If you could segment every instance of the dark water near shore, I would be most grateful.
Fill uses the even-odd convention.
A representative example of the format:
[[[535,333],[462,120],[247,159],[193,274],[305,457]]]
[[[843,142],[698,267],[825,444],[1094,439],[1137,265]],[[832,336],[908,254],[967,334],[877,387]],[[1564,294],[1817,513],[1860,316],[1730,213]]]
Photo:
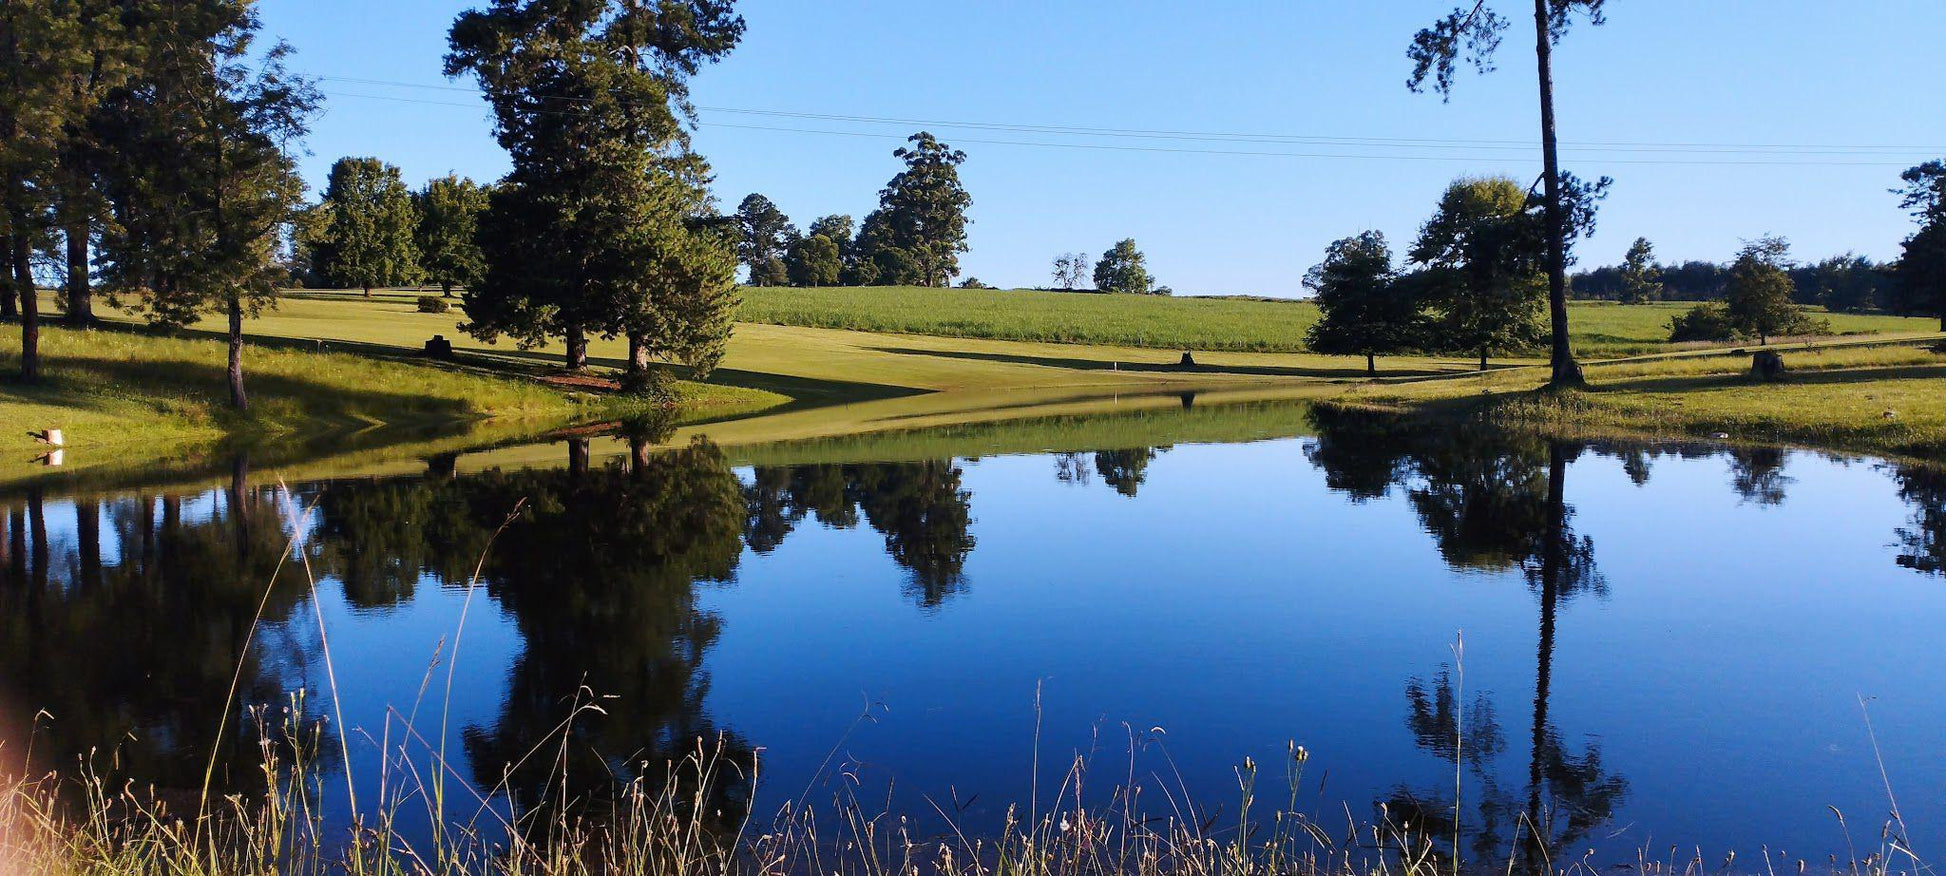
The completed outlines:
[[[423,475],[277,485],[252,479],[245,463],[228,485],[71,495],[51,486],[0,499],[0,759],[62,769],[89,754],[115,774],[168,789],[196,789],[246,639],[241,702],[227,721],[303,689],[305,715],[330,719],[326,750],[345,742],[365,800],[376,799],[381,743],[439,734],[447,660],[456,660],[448,733],[458,774],[484,790],[592,695],[602,710],[577,716],[565,774],[579,795],[712,741],[761,778],[723,783],[713,801],[730,814],[855,793],[925,818],[936,801],[970,832],[996,827],[1009,804],[1030,799],[1038,734],[1043,800],[1075,753],[1094,754],[1093,788],[1135,778],[1193,796],[1208,813],[1235,812],[1238,763],[1263,764],[1259,798],[1275,801],[1291,741],[1309,752],[1298,805],[1331,825],[1389,815],[1450,820],[1457,737],[1468,850],[1506,850],[1523,820],[1538,820],[1558,846],[1629,859],[1639,850],[1846,852],[1834,806],[1869,847],[1890,810],[1880,757],[1921,856],[1946,836],[1946,626],[1946,476],[1923,468],[1790,451],[1561,442],[1290,406],[1251,414],[1284,421],[1287,439],[1122,447],[1110,432],[1088,451],[889,461],[867,449],[821,461],[757,464],[706,444],[609,459],[563,442],[554,468],[496,469],[487,461],[432,459]],[[549,779],[532,766],[513,772],[495,808],[531,806]],[[247,783],[256,749],[230,744],[221,756],[226,782]],[[458,639],[467,581],[502,522]],[[335,721],[324,651],[328,642],[344,717]]]

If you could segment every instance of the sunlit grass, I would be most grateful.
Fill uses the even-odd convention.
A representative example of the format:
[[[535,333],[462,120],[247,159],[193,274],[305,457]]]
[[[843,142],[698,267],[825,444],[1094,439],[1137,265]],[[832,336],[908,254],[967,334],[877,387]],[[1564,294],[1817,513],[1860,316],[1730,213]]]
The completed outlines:
[[[1304,333],[1320,314],[1312,303],[1251,298],[1209,298],[907,287],[744,288],[739,320],[795,326],[1006,340],[1119,345],[1150,348],[1301,353]],[[1678,301],[1626,306],[1608,302],[1571,302],[1570,323],[1573,343],[1583,356],[1615,356],[1669,349],[1669,320],[1692,305]],[[1928,332],[1937,326],[1933,320],[1875,315],[1825,314],[1835,333]]]
[[[1588,365],[1588,389],[1568,392],[1535,392],[1547,381],[1544,368],[1516,368],[1460,378],[1361,386],[1338,397],[1340,401],[1444,408],[1473,412],[1513,425],[1534,425],[1577,433],[1661,437],[1724,437],[1737,441],[1786,443],[1902,456],[1937,457],[1946,453],[1946,394],[1939,391],[1946,374],[1946,355],[1915,343],[1780,348],[1788,373],[1779,381],[1762,381],[1749,376],[1750,356],[1731,354],[1664,357]]]

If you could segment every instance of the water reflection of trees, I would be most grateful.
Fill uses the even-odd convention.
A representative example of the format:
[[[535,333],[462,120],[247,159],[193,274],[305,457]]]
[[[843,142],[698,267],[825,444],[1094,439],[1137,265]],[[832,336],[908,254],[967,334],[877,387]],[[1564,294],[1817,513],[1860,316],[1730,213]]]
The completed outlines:
[[[1946,471],[1933,466],[1910,464],[1897,466],[1894,472],[1900,498],[1909,506],[1908,524],[1896,530],[1897,563],[1907,568],[1935,575],[1946,573]]]
[[[1306,455],[1324,471],[1327,485],[1363,501],[1401,489],[1448,564],[1459,569],[1504,572],[1517,570],[1539,602],[1535,683],[1530,729],[1528,770],[1521,785],[1510,787],[1493,767],[1506,745],[1494,707],[1483,695],[1463,705],[1448,673],[1407,682],[1408,725],[1419,747],[1473,775],[1475,804],[1471,816],[1461,816],[1455,837],[1456,804],[1447,791],[1400,786],[1382,803],[1390,821],[1422,840],[1461,844],[1475,860],[1490,860],[1518,844],[1520,862],[1530,870],[1545,870],[1549,854],[1580,841],[1611,818],[1628,785],[1605,767],[1596,741],[1572,746],[1550,716],[1557,615],[1572,600],[1585,594],[1605,594],[1607,586],[1596,566],[1593,540],[1573,530],[1573,508],[1564,500],[1567,471],[1582,447],[1531,435],[1465,424],[1420,422],[1378,412],[1320,407],[1311,416],[1318,434]]]
[[[300,684],[309,646],[300,609],[307,590],[295,565],[276,571],[288,542],[276,492],[244,484],[242,459],[230,488],[204,495],[186,510],[182,496],[82,497],[53,504],[36,488],[6,508],[0,553],[0,701],[9,711],[0,721],[16,738],[5,740],[12,757],[31,751],[35,767],[68,770],[87,759],[99,770],[125,773],[164,794],[196,792],[221,732],[224,741],[216,759],[219,781],[246,786],[257,780],[255,737],[245,706],[283,706],[286,691]],[[55,540],[48,525],[50,504],[75,513],[72,533]],[[226,715],[223,708],[233,677],[240,682],[237,708]],[[260,605],[263,620],[246,650]]]
[[[1066,452],[1055,454],[1056,477],[1060,482],[1084,487],[1098,476],[1104,484],[1123,496],[1134,498],[1147,480],[1149,464],[1160,454],[1169,450],[1168,446],[1102,450],[1090,452]]]
[[[886,552],[910,573],[910,592],[924,607],[936,607],[965,586],[964,566],[976,542],[971,532],[971,493],[962,487],[962,470],[950,460],[930,460],[921,462],[834,464],[755,468],[751,484],[745,488],[745,538],[754,552],[765,553],[777,547],[807,516],[831,528],[853,528],[861,519],[883,536]]]

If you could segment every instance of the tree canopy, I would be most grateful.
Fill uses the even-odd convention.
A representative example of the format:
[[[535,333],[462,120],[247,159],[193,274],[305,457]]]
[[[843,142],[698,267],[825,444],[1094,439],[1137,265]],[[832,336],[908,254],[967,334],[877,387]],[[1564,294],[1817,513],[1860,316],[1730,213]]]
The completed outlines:
[[[232,405],[244,408],[242,321],[273,305],[284,270],[277,256],[283,234],[301,208],[304,187],[286,146],[302,133],[320,98],[309,81],[284,69],[289,47],[281,43],[253,52],[257,20],[249,6],[216,0],[171,4],[172,23],[149,46],[149,58],[135,80],[105,105],[107,142],[120,158],[102,182],[113,218],[102,239],[103,275],[111,294],[134,297],[130,306],[152,323],[181,327],[211,312],[227,314],[229,342],[228,373]]]
[[[1094,264],[1093,277],[1097,290],[1102,292],[1126,294],[1149,294],[1154,291],[1154,278],[1147,272],[1145,257],[1138,248],[1134,240],[1130,238],[1117,242]]]
[[[368,298],[373,287],[416,283],[421,275],[419,247],[415,238],[421,220],[412,193],[402,181],[399,168],[374,157],[345,157],[335,162],[330,170],[313,246],[314,269],[335,285],[362,289]]]
[[[1746,243],[1731,266],[1724,308],[1730,325],[1744,335],[1758,338],[1761,343],[1767,343],[1768,337],[1806,330],[1810,322],[1793,300],[1794,285],[1787,271],[1789,264],[1789,243],[1781,237],[1767,236]]]
[[[945,286],[960,273],[957,255],[967,251],[966,226],[970,221],[965,214],[973,201],[960,182],[957,168],[967,159],[964,152],[953,149],[923,130],[907,139],[911,145],[894,150],[894,156],[904,161],[907,169],[894,176],[880,194],[880,207],[866,218],[859,236],[860,257],[873,262],[879,283]]]
[[[527,347],[557,336],[566,342],[568,368],[585,367],[589,335],[629,334],[632,347],[647,347],[681,325],[685,349],[720,353],[722,336],[707,341],[690,330],[726,336],[731,297],[712,282],[681,296],[669,288],[668,257],[697,256],[699,269],[712,267],[715,236],[675,236],[708,217],[707,164],[687,149],[687,78],[735,48],[745,24],[726,0],[558,3],[539,0],[494,0],[486,9],[461,13],[450,32],[447,73],[473,73],[494,110],[496,137],[512,158],[513,169],[494,193],[479,235],[487,266],[477,287],[467,291],[468,331],[487,341],[508,334]],[[713,270],[683,271],[689,280],[716,276]]]
[[[1369,231],[1331,243],[1322,262],[1309,270],[1303,284],[1313,290],[1321,315],[1306,333],[1306,346],[1318,353],[1365,356],[1368,373],[1376,374],[1376,356],[1408,350],[1424,341],[1426,326],[1420,303],[1413,294],[1413,284],[1401,282],[1395,271],[1391,252],[1381,232]]]
[[[1621,300],[1627,303],[1642,303],[1660,298],[1662,293],[1661,272],[1654,259],[1653,247],[1646,238],[1638,237],[1627,250],[1621,270],[1622,288]]]
[[[1441,348],[1477,352],[1483,370],[1491,352],[1533,347],[1544,337],[1542,310],[1544,302],[1544,242],[1528,208],[1528,196],[1518,183],[1504,176],[1461,179],[1448,186],[1432,218],[1424,224],[1408,256],[1424,269],[1412,278],[1413,292],[1437,311],[1436,337]]]
[[[737,246],[738,258],[747,270],[750,286],[784,285],[789,282],[785,257],[798,236],[798,232],[784,213],[768,197],[753,193],[744,198],[734,214],[742,233]]]
[[[454,287],[469,287],[478,282],[485,270],[485,260],[478,243],[479,218],[489,204],[488,190],[470,179],[452,174],[429,181],[416,197],[419,220],[415,237],[421,268],[426,279],[440,285],[443,294],[450,296]]]

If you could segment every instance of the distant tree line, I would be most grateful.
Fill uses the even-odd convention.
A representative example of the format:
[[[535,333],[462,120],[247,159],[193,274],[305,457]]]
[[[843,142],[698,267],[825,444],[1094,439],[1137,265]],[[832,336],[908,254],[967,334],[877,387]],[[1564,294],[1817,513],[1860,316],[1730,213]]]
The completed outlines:
[[[922,131],[908,138],[909,145],[893,152],[906,166],[880,191],[879,206],[856,225],[850,215],[834,214],[817,219],[801,232],[768,197],[754,193],[743,199],[735,213],[737,258],[751,286],[864,286],[887,285],[945,287],[960,275],[959,255],[969,250],[966,242],[967,210],[973,201],[959,180],[958,169],[967,156]]]
[[[399,168],[375,158],[347,157],[334,162],[322,201],[297,218],[289,262],[293,282],[305,286],[325,286],[362,289],[368,298],[372,288],[430,283],[439,286],[445,298],[478,282],[485,272],[485,257],[478,240],[479,221],[488,204],[491,188],[454,174],[432,180],[415,193],[404,186]]]
[[[1639,303],[1655,301],[1720,301],[1728,295],[1733,264],[1693,260],[1666,265],[1643,259],[1638,253],[1653,257],[1647,239],[1638,239],[1623,264],[1578,272],[1571,277],[1571,295],[1577,299]],[[1877,262],[1867,257],[1849,253],[1809,263],[1791,265],[1785,269],[1793,284],[1792,300],[1799,305],[1820,306],[1835,312],[1859,313],[1880,312],[1911,312],[1902,301],[1892,264]]]

